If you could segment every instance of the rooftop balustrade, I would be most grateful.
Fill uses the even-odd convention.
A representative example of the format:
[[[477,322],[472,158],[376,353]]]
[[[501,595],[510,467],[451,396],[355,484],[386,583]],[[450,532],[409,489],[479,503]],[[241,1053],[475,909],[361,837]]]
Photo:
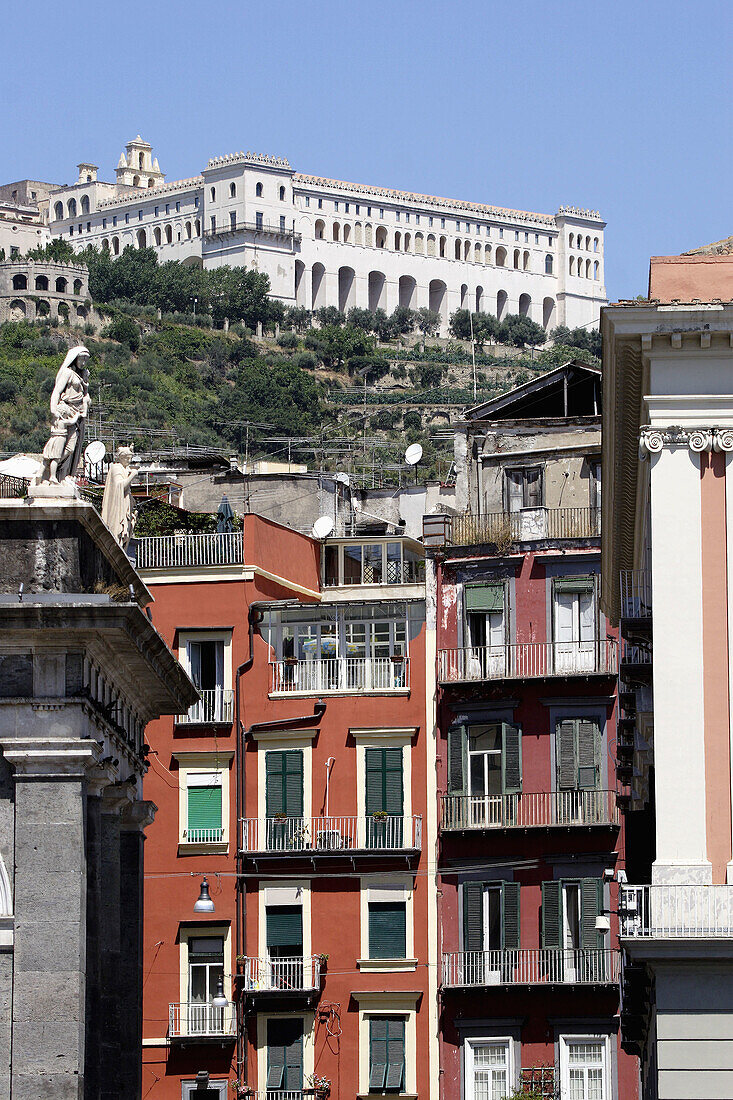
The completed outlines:
[[[450,952],[443,954],[442,979],[444,988],[488,987],[498,985],[596,985],[617,983],[619,976],[619,952],[611,949],[518,948],[502,950]]]
[[[585,827],[600,826],[610,827],[620,824],[615,791],[590,789],[547,792],[506,794],[493,796],[453,795],[442,796],[441,827],[444,832],[546,828]]]
[[[141,571],[180,568],[225,566],[242,564],[244,560],[243,531],[236,532],[191,534],[187,533],[142,538],[137,541],[136,552],[136,568]]]
[[[519,511],[504,511],[481,514],[466,513],[451,517],[445,540],[455,546],[478,545],[486,544],[502,546],[514,542],[528,542],[549,539],[561,539],[596,538],[600,536],[601,509],[588,507],[568,507],[560,508],[539,507],[523,509]]]
[[[214,240],[225,237],[233,233],[248,232],[283,238],[294,244],[301,242],[302,234],[291,228],[284,228],[273,223],[252,221],[239,221],[234,224],[230,223],[204,232],[204,240]]]
[[[243,853],[273,856],[294,856],[306,854],[310,857],[360,852],[377,853],[419,851],[421,846],[422,817],[380,815],[365,817],[322,817],[312,818],[288,817],[241,820],[241,849]]]
[[[633,939],[702,939],[733,938],[733,885],[656,885],[621,886],[619,897],[619,908],[621,916],[621,936]]]
[[[438,654],[438,678],[441,683],[477,682],[507,679],[533,679],[560,676],[615,675],[618,667],[618,648],[616,639],[607,639],[573,642],[524,642],[485,646],[475,646],[440,650]]]
[[[169,1004],[169,1021],[168,1036],[170,1040],[196,1038],[203,1039],[235,1037],[235,1006],[231,1002],[224,1007],[217,1006],[211,1003],[191,1002]]]

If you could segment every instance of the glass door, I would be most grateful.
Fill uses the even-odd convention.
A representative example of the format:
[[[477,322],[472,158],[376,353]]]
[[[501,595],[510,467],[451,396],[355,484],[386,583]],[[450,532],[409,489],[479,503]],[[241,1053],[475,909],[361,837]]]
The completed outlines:
[[[216,993],[219,981],[224,976],[224,944],[223,937],[191,937],[188,942],[189,974],[188,1033],[201,1035],[222,1034],[224,1029],[224,1008],[212,1005],[213,998]]]
[[[469,824],[472,827],[484,828],[502,825],[502,726],[497,723],[486,727],[471,730],[469,734],[468,754],[469,758]]]
[[[555,591],[554,608],[554,650],[555,672],[565,672],[574,673],[595,670],[595,607],[594,592],[591,586],[574,589],[559,589]]]

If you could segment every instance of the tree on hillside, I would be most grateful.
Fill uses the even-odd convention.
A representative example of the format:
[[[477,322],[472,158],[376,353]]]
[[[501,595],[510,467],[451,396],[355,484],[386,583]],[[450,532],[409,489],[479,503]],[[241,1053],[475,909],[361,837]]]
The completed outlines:
[[[438,312],[422,306],[417,312],[417,326],[420,332],[426,336],[436,336],[439,330],[441,317]]]
[[[588,329],[580,327],[571,330],[565,326],[557,326],[550,335],[555,343],[570,347],[575,347],[587,351],[597,358],[601,357],[602,350],[601,332],[597,329]]]
[[[74,250],[67,240],[57,238],[42,246],[37,246],[26,253],[25,258],[29,260],[35,260],[65,263],[80,263],[80,256]]]
[[[499,326],[498,339],[503,343],[507,343],[520,348],[526,346],[534,347],[547,341],[547,334],[541,326],[524,315],[507,314]]]

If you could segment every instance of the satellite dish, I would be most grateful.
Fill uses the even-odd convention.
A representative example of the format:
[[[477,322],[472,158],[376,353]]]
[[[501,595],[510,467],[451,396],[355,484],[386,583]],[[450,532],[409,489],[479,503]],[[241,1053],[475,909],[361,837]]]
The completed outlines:
[[[85,458],[90,465],[96,465],[102,462],[106,454],[106,449],[104,443],[98,440],[89,443],[85,449],[84,454]]]
[[[328,537],[334,529],[334,521],[330,516],[324,515],[316,520],[313,525],[312,532],[313,537],[322,540]]]
[[[335,476],[335,480],[341,484],[347,487],[350,485],[350,479],[348,474],[344,472],[337,472]]]
[[[404,456],[405,462],[409,465],[413,466],[419,463],[423,454],[423,448],[419,443],[415,443],[407,447]]]

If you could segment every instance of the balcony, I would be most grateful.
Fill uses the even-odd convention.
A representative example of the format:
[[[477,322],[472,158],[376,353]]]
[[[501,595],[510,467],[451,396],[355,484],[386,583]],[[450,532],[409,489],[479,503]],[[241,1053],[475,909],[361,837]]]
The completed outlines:
[[[600,509],[587,507],[547,508],[539,507],[513,512],[498,512],[475,515],[471,513],[450,517],[451,522],[446,533],[446,541],[455,546],[462,546],[487,544],[501,547],[514,542],[527,542],[551,539],[586,539],[600,537]]]
[[[181,534],[142,538],[137,541],[136,552],[136,567],[139,571],[197,567],[204,568],[238,565],[243,564],[243,531],[223,533]]]
[[[273,959],[248,957],[242,961],[243,971],[241,975],[242,986],[245,992],[252,995],[261,994],[312,994],[320,989],[321,955]]]
[[[623,570],[620,574],[620,587],[621,619],[639,622],[650,620],[652,612],[652,580],[650,571],[642,570]]]
[[[621,936],[630,939],[704,939],[733,938],[733,885],[644,885],[622,887],[619,896],[619,908],[621,916]]]
[[[199,690],[200,699],[189,710],[186,714],[177,716],[176,725],[231,725],[233,718],[233,707],[234,693],[232,689],[215,688]]]
[[[603,639],[598,641],[510,643],[501,645],[440,650],[438,654],[438,679],[442,684],[511,680],[539,679],[553,677],[584,676],[596,675],[611,676],[616,674],[618,649],[616,639]]]
[[[187,1003],[170,1003],[169,1008],[169,1021],[168,1036],[170,1040],[205,1040],[235,1038],[235,1007],[232,1002],[225,1007],[219,1007],[209,1003],[189,1002]]]
[[[286,241],[293,245],[300,243],[302,236],[299,232],[270,223],[254,221],[239,221],[234,224],[223,225],[219,228],[209,230],[204,232],[204,239],[208,241],[221,240],[231,235],[239,233],[252,233],[263,236]]]
[[[421,816],[404,817],[400,816],[371,817],[342,817],[245,819],[241,821],[242,837],[242,852],[250,855],[328,857],[361,853],[380,854],[414,852],[421,851]]]
[[[444,988],[482,988],[505,985],[610,985],[619,982],[619,951],[605,949],[581,949],[577,950],[549,948],[521,949],[443,953],[442,982]]]
[[[388,657],[344,657],[301,659],[294,658],[271,662],[271,680],[270,693],[274,695],[300,695],[386,693],[407,693],[410,687],[409,676],[409,658],[400,656]]]
[[[597,790],[567,790],[554,792],[522,793],[492,796],[448,795],[442,798],[441,827],[444,832],[580,827],[612,827],[620,824],[615,791]]]

